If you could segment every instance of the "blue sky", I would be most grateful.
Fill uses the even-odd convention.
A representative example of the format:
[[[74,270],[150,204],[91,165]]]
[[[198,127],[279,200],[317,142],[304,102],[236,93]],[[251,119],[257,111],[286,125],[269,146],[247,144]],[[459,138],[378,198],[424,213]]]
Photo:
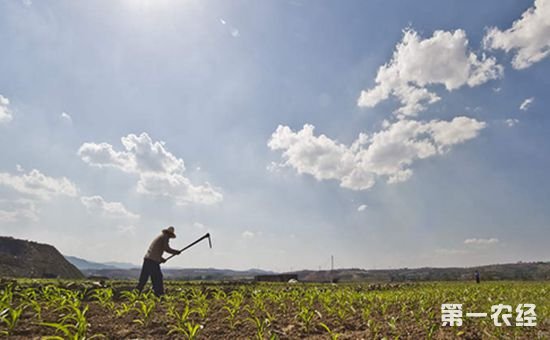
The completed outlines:
[[[549,260],[550,182],[546,174],[550,163],[550,119],[547,111],[550,63],[549,1],[346,1],[167,1],[138,0],[94,1],[0,1],[0,234],[54,244],[63,253],[98,261],[112,260],[139,263],[151,239],[166,225],[175,225],[178,236],[172,246],[183,246],[210,230],[215,248],[198,247],[172,261],[171,266],[275,269],[328,268],[332,254],[338,267],[385,268],[429,266],[458,266],[521,261]]]

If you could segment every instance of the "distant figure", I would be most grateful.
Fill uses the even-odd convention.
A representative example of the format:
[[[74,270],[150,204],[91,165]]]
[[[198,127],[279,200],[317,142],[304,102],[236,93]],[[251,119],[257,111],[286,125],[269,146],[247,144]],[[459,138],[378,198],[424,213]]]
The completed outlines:
[[[163,281],[163,276],[159,265],[167,261],[162,256],[165,251],[171,254],[175,254],[179,255],[181,252],[177,250],[173,249],[169,246],[169,238],[176,238],[174,227],[170,225],[167,229],[163,229],[161,234],[154,239],[150,245],[144,259],[138,284],[136,289],[141,293],[150,276],[151,278],[154,294],[159,297],[164,294]]]
[[[480,282],[480,275],[479,271],[476,270],[475,275],[476,283],[479,284]]]

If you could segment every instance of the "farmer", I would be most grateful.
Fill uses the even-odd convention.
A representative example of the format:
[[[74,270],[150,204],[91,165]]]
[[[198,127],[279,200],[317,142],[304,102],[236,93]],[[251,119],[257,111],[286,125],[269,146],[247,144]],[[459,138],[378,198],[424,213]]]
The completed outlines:
[[[174,227],[170,225],[167,229],[163,229],[161,234],[154,239],[150,245],[148,250],[145,256],[138,284],[136,289],[141,293],[150,275],[152,283],[153,289],[156,296],[160,296],[164,294],[163,283],[163,276],[159,265],[167,261],[162,256],[165,251],[169,253],[179,255],[181,252],[177,250],[173,249],[169,246],[169,238],[176,238]]]

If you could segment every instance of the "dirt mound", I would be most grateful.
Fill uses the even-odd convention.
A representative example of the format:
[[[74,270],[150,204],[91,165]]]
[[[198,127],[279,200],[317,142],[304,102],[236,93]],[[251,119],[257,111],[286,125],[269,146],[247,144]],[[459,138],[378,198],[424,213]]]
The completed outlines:
[[[50,245],[0,236],[0,276],[5,277],[22,277],[45,278],[84,278],[83,274],[74,266],[67,261],[56,248]]]

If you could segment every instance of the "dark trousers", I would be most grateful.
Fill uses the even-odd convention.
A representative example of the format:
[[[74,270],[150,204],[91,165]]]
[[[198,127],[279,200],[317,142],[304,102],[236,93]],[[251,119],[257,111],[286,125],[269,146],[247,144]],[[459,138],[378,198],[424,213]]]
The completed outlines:
[[[154,292],[156,296],[160,296],[164,294],[163,281],[163,276],[160,267],[160,263],[154,261],[149,259],[144,259],[138,284],[136,288],[141,293],[150,276],[152,283]]]

